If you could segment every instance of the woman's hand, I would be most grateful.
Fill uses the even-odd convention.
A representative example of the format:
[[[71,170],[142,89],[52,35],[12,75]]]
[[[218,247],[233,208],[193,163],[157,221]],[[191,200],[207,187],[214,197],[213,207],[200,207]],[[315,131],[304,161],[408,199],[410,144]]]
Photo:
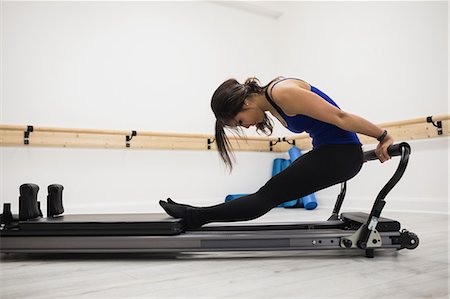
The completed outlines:
[[[384,139],[383,141],[379,143],[375,151],[376,154],[381,163],[383,163],[391,158],[389,155],[387,150],[389,146],[393,144],[394,143],[394,139],[388,133]]]

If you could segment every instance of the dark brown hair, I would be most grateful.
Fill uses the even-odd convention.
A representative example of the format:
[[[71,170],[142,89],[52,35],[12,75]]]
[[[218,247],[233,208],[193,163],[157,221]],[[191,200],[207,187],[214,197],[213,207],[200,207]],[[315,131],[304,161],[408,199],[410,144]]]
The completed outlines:
[[[234,127],[230,124],[234,118],[242,109],[246,98],[253,94],[263,94],[269,85],[281,77],[277,77],[268,84],[262,87],[259,85],[260,81],[256,77],[251,77],[246,80],[244,84],[240,84],[236,79],[229,79],[224,82],[217,88],[212,97],[211,106],[216,118],[215,131],[215,139],[219,153],[223,161],[230,171],[231,172],[233,167],[229,152],[232,152],[232,148],[230,142],[225,133],[225,128],[230,129],[239,135],[244,132],[239,126]],[[261,123],[256,125],[257,131],[261,131],[268,136],[272,134],[273,130],[273,124],[270,118],[266,115]],[[235,162],[235,158],[233,154],[233,159]]]

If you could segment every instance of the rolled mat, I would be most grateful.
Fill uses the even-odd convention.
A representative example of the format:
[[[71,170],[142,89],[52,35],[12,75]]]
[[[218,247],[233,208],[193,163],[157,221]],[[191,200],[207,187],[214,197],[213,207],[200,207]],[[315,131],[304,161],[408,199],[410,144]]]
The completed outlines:
[[[225,202],[227,202],[241,197],[249,195],[247,194],[233,194],[231,195],[227,195],[225,199]]]
[[[275,160],[274,158],[272,173],[272,177],[273,177],[283,170],[284,163],[285,159],[281,158],[276,158]]]
[[[299,200],[307,210],[312,210],[316,208],[318,204],[315,196],[314,193],[308,195],[303,197]],[[289,150],[289,154],[291,162],[292,163],[298,158],[302,155],[301,151],[298,147],[294,146],[292,146]]]
[[[278,207],[282,207],[289,208],[296,207],[298,204],[299,199],[293,199],[295,200],[288,201],[283,203],[279,205],[278,206]],[[287,159],[282,159],[282,164],[281,162],[282,168],[281,166],[281,171],[285,170],[291,163],[291,161]],[[275,166],[275,162],[274,160],[274,164]]]
[[[275,160],[274,158],[272,173],[272,177],[276,175],[285,169],[290,165],[290,160],[285,159],[281,158],[276,158]],[[298,200],[296,199],[291,201],[283,203],[277,206],[278,207],[293,207],[297,205],[298,204]],[[231,194],[226,196],[225,201],[226,202],[242,197],[247,195],[249,194]]]
[[[287,168],[294,161],[301,156],[301,150],[294,146],[289,149],[290,160],[279,158],[274,159],[272,173],[272,177],[276,175]],[[295,199],[278,205],[278,207],[293,208],[305,208],[308,210],[316,209],[317,205],[317,201],[313,192],[312,194],[305,196],[300,199]],[[225,201],[226,202],[245,196],[250,194],[232,194],[226,196]]]

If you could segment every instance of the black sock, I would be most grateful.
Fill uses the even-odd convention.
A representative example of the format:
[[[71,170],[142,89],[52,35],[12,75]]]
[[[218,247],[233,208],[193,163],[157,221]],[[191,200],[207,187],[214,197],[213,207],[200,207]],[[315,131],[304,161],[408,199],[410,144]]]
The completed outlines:
[[[171,204],[182,206],[187,207],[196,208],[193,206],[185,204],[181,204],[174,201],[170,198],[167,198],[167,202]]]
[[[193,216],[192,218],[192,214],[196,208],[193,208],[174,204],[165,202],[161,200],[159,202],[162,208],[171,216],[175,218],[179,218],[183,219],[186,229],[198,228],[201,227],[201,224],[196,222]]]
[[[169,215],[175,218],[186,218],[186,211],[187,207],[182,206],[170,203],[165,202],[161,200],[159,202],[161,206]]]

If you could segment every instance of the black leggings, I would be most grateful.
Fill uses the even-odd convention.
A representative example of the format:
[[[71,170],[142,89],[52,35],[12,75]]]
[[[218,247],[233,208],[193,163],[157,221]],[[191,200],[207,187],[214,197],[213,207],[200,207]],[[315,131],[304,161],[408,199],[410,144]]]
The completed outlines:
[[[333,144],[323,146],[317,149],[312,150],[301,156],[296,160],[287,168],[272,178],[263,186],[256,193],[213,206],[199,208],[191,210],[187,215],[193,226],[198,227],[211,222],[225,222],[249,220],[257,218],[261,216],[280,204],[295,199],[305,196],[317,191],[348,180],[355,176],[361,169],[363,162],[363,153],[360,144]]]

